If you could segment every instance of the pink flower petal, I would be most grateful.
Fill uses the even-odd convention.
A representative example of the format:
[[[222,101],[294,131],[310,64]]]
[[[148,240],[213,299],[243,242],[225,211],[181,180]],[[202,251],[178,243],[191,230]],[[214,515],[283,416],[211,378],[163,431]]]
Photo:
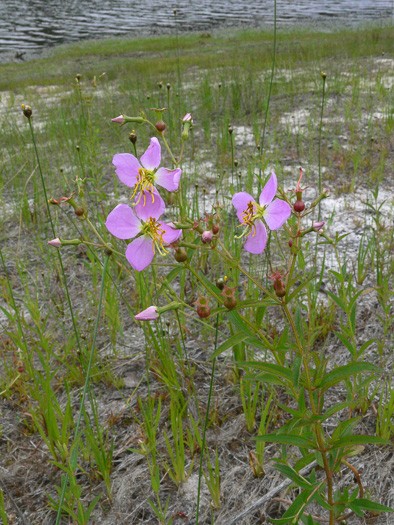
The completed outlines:
[[[265,206],[272,202],[276,194],[277,190],[277,178],[273,170],[270,178],[264,187],[261,194],[260,195],[259,202],[260,206]]]
[[[291,211],[289,204],[284,201],[280,199],[276,199],[266,208],[264,215],[264,219],[271,230],[276,230],[283,226],[283,225],[287,220],[290,217]]]
[[[144,203],[144,196],[142,195],[138,203],[134,207],[135,214],[141,219],[145,221],[152,217],[153,218],[158,219],[163,213],[165,209],[165,202],[155,188],[153,191],[153,195],[147,191],[144,192],[145,196],[145,206]],[[139,197],[138,194],[135,200],[137,201]]]
[[[157,311],[157,307],[155,306],[151,306],[146,309],[136,315],[135,314],[135,319],[141,321],[148,321],[155,320],[159,318],[159,314]]]
[[[165,243],[169,244],[179,239],[182,234],[182,230],[178,229],[175,229],[170,226],[170,224],[162,223],[161,224],[160,228],[166,232],[166,233],[163,234],[163,239]]]
[[[248,206],[249,202],[255,202],[253,197],[249,194],[245,192],[241,192],[234,194],[232,198],[232,202],[237,211],[237,215],[240,221],[243,222],[243,218],[241,216],[242,213],[244,213]]]
[[[141,231],[141,223],[127,204],[119,204],[108,216],[105,224],[110,233],[116,237],[122,239],[130,239],[136,236]]]
[[[128,246],[126,252],[126,257],[128,261],[135,270],[141,271],[147,267],[152,261],[154,256],[153,247],[153,241],[151,237],[146,236],[142,236],[133,240]]]
[[[145,169],[149,171],[153,171],[153,170],[157,169],[160,164],[161,160],[161,147],[159,142],[157,138],[153,137],[150,142],[149,146],[145,152],[140,158],[141,163]]]
[[[247,238],[246,242],[243,247],[249,252],[253,254],[261,254],[264,250],[266,245],[267,239],[267,233],[266,229],[264,225],[260,220],[256,220],[254,224],[255,227]]]
[[[139,171],[141,167],[137,159],[134,155],[127,153],[120,154],[116,154],[113,158],[113,163],[116,168],[116,173],[122,183],[129,187],[133,187],[137,182],[137,178]]]
[[[170,170],[162,167],[158,169],[154,176],[154,179],[157,184],[163,187],[169,191],[174,191],[178,189],[180,179],[181,175],[181,169],[177,168],[178,169]]]

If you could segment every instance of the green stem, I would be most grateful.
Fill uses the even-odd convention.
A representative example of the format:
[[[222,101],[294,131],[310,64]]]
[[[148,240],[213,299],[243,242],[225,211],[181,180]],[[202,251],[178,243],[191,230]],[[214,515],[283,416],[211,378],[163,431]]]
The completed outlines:
[[[319,135],[318,158],[318,167],[319,173],[318,186],[318,190],[320,196],[322,192],[321,167],[321,141],[322,133],[323,115],[325,95],[325,78],[326,80],[325,74],[322,74],[323,81],[322,96],[321,113],[320,118]],[[318,221],[322,220],[321,219],[321,201],[319,201],[318,208]]]
[[[214,375],[215,370],[216,358],[212,359],[212,366],[210,384],[205,420],[203,434],[202,447],[200,459],[199,472],[198,492],[197,499],[196,525],[198,525],[199,513],[200,499],[201,487],[201,483],[202,467],[205,447],[206,437],[206,431],[208,424],[210,405],[212,395]],[[216,320],[215,343],[214,351],[216,351],[217,347],[218,333],[219,315]]]
[[[88,391],[90,375],[91,371],[99,324],[101,313],[102,302],[104,293],[104,288],[105,280],[109,258],[108,254],[105,258],[104,262],[101,285],[98,308],[93,338],[85,380],[80,407],[79,413],[75,430],[73,442],[75,444],[79,436],[79,430],[84,409],[85,399]],[[59,525],[60,521],[61,513],[69,477],[69,472],[67,472],[63,481],[63,485],[55,525]],[[72,451],[72,455],[70,455],[70,470],[74,471],[74,467],[72,467],[73,462],[76,463],[78,452],[78,448],[77,444]]]
[[[264,122],[263,131],[262,137],[260,141],[260,150],[262,156],[263,154],[265,137],[266,127],[268,116],[269,107],[271,94],[274,75],[275,66],[276,52],[276,0],[274,0],[274,40],[273,57],[270,83],[267,103]]]
[[[51,226],[53,238],[56,238],[56,234],[50,210],[49,203],[46,190],[45,180],[44,179],[37,147],[35,139],[34,132],[31,120],[31,116],[28,121],[35,153],[39,169],[40,176],[46,203],[47,211]],[[57,255],[62,275],[67,301],[69,308],[73,326],[74,333],[76,338],[77,344],[80,354],[82,353],[82,350],[77,328],[76,321],[74,315],[65,273],[61,255],[59,250],[56,250]]]

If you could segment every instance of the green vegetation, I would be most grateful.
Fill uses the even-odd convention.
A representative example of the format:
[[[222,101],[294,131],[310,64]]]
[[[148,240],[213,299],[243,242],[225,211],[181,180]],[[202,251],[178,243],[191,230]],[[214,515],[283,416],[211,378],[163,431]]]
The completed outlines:
[[[53,49],[47,58],[21,64],[0,65],[0,123],[3,137],[0,164],[1,221],[0,270],[0,323],[1,461],[12,475],[0,484],[0,514],[4,524],[12,514],[28,516],[31,523],[44,523],[45,516],[80,524],[96,519],[104,523],[175,522],[184,513],[192,522],[243,523],[236,517],[258,498],[257,487],[270,490],[273,468],[290,481],[285,497],[270,500],[260,511],[280,523],[318,524],[317,515],[333,524],[350,513],[354,516],[377,515],[390,511],[387,492],[393,472],[381,476],[393,435],[394,395],[392,385],[394,243],[392,185],[394,108],[392,27],[385,25],[321,32],[300,28],[279,30],[271,98],[268,106],[273,48],[272,32],[253,30],[179,36],[179,49],[174,36],[93,41]],[[129,204],[133,192],[119,181],[111,161],[115,153],[143,154],[154,135],[162,145],[162,166],[183,169],[178,192],[159,190],[166,203],[165,220],[183,228],[176,255],[173,246],[141,272],[134,271],[123,255],[129,242],[112,237],[104,224],[117,203]],[[277,197],[293,208],[300,167],[303,171],[301,205],[280,229],[269,231],[268,245],[260,256],[246,252],[231,196],[245,191],[257,198],[274,169],[279,181]],[[136,321],[134,316],[152,305],[166,309],[154,322]],[[164,108],[165,132],[156,131],[154,108]],[[121,113],[142,120],[122,126],[110,120]],[[190,112],[194,121],[186,140],[182,118]],[[55,237],[63,240],[61,249],[47,245]],[[202,232],[213,231],[213,240],[202,241]],[[259,147],[266,113],[264,149]],[[262,519],[251,511],[248,524]],[[24,491],[19,490],[21,467],[24,477]],[[374,466],[367,453],[377,444],[373,458]],[[325,224],[313,229],[319,215]]]

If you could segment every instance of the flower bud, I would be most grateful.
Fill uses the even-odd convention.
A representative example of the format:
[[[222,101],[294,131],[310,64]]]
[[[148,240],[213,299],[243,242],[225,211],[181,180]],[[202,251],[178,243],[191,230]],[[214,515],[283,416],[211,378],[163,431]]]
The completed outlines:
[[[116,123],[123,124],[125,121],[125,119],[123,115],[119,115],[118,117],[111,119],[111,121]]]
[[[183,125],[182,135],[182,139],[183,141],[187,140],[189,133],[190,127],[192,126],[193,122],[193,121],[192,117],[190,113],[188,113],[183,117],[182,121]]]
[[[321,230],[325,223],[325,221],[320,221],[322,222],[317,222],[313,224],[313,228],[316,232],[320,232],[318,231]]]
[[[158,319],[159,315],[158,311],[156,306],[151,306],[146,309],[139,313],[139,314],[135,315],[135,319],[141,321],[150,321]]]
[[[22,106],[23,114],[24,114],[26,118],[30,119],[32,115],[32,110],[30,106],[25,106],[23,103]]]
[[[291,249],[293,245],[293,239],[289,239],[288,244]]]
[[[62,246],[62,243],[60,239],[58,238],[57,238],[50,241],[48,241],[48,244],[54,247],[59,248]]]
[[[211,243],[213,237],[213,233],[210,231],[204,231],[202,234],[202,241],[204,244],[208,244]]]
[[[268,278],[274,281],[273,286],[275,292],[277,296],[281,298],[285,296],[286,294],[286,290],[285,285],[283,281],[284,276],[281,275],[280,271],[275,271],[277,272],[273,272],[271,276]]]
[[[136,144],[137,139],[137,135],[136,135],[134,130],[130,133],[129,134],[129,139],[132,144]]]
[[[170,91],[171,87],[171,84],[169,83],[168,82],[166,86],[168,91]]]
[[[218,289],[222,291],[224,289],[226,278],[220,278],[216,280],[216,285]]]
[[[233,132],[233,128],[230,124],[228,127],[228,132],[231,136]]]
[[[174,257],[177,262],[185,262],[187,259],[188,258],[186,250],[183,248],[178,248],[175,252]]]
[[[214,235],[217,235],[219,233],[219,229],[220,229],[218,224],[214,224],[212,227],[212,231]]]
[[[84,211],[83,207],[80,206],[74,209],[75,216],[76,215],[80,217],[84,215]]]

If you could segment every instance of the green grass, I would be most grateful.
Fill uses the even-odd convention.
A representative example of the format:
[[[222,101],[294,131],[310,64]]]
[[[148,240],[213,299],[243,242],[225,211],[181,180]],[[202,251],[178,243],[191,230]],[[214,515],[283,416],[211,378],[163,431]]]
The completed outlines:
[[[328,446],[349,438],[360,412],[369,423],[365,444],[392,438],[391,407],[393,233],[389,175],[393,164],[392,27],[383,25],[321,32],[307,28],[279,29],[276,63],[263,152],[259,148],[270,83],[273,41],[271,32],[254,30],[180,35],[179,64],[175,36],[91,41],[53,49],[47,58],[24,63],[0,65],[2,153],[0,159],[1,229],[0,300],[2,329],[0,340],[0,388],[9,434],[0,444],[0,452],[7,455],[12,431],[22,448],[17,462],[10,456],[8,468],[27,464],[32,488],[40,474],[40,464],[30,468],[30,441],[49,473],[41,493],[13,493],[18,505],[39,524],[50,507],[58,513],[59,495],[64,492],[63,512],[78,523],[87,523],[91,512],[98,520],[119,511],[116,485],[126,483],[118,461],[127,461],[127,472],[144,472],[129,490],[146,513],[129,519],[150,520],[154,512],[162,522],[188,504],[175,488],[197,474],[200,455],[216,510],[202,504],[201,522],[212,515],[230,522],[236,510],[225,510],[233,497],[229,476],[243,462],[242,478],[246,484],[236,505],[245,507],[245,494],[253,494],[257,482],[248,475],[263,476],[265,459],[280,458],[281,474],[295,477],[289,466],[303,467],[299,454],[314,451],[327,476],[330,467],[341,498],[346,496],[347,476],[337,477],[345,444],[331,452]],[[171,252],[139,274],[123,258],[126,244],[110,235],[104,224],[115,204],[129,202],[130,192],[116,177],[111,161],[114,153],[135,151],[127,136],[132,126],[120,127],[109,119],[122,113],[154,119],[153,107],[165,107],[166,137],[176,159],[181,151],[182,116],[191,111],[194,122],[183,152],[181,189],[178,195],[162,192],[167,205],[166,219],[190,224],[183,240],[189,261],[179,264]],[[322,187],[331,193],[323,203],[324,234],[296,235],[318,218],[315,207],[307,217],[293,216],[279,232],[272,232],[263,256],[246,254],[230,199],[236,191],[247,191],[256,197],[274,168],[285,191],[279,195],[293,204],[300,166],[304,167],[303,197],[308,206],[317,195],[318,175],[322,167]],[[79,246],[63,246],[58,254],[46,243],[53,235],[45,200],[44,185],[49,199],[74,196],[76,203],[49,206],[56,237],[83,240]],[[163,306],[174,301],[181,307],[161,315],[156,324],[136,323],[133,315],[151,305]],[[141,156],[155,132],[146,124],[135,124],[137,156]],[[228,313],[217,285],[223,278],[234,291],[237,308]],[[286,303],[279,300],[270,277],[278,269],[286,280]],[[28,124],[19,106],[31,104],[38,157],[34,150]],[[210,296],[211,318],[199,318],[195,304],[199,296]],[[215,224],[220,227],[214,247],[200,243],[201,232]],[[217,356],[210,409],[207,402],[211,355]],[[86,390],[90,408],[78,411],[88,368],[91,374]],[[384,391],[388,409],[380,403],[377,423],[371,406],[379,393]],[[320,133],[323,70],[327,75],[323,123]],[[323,417],[325,409],[339,419],[334,433]],[[0,513],[12,507],[5,491],[0,501]],[[113,252],[103,279],[103,266],[110,242]],[[364,317],[374,318],[377,336],[370,333]],[[264,445],[264,433],[270,441],[288,444],[275,449]],[[172,167],[161,136],[163,166]],[[323,489],[332,507],[333,492],[327,482]],[[205,212],[216,215],[192,229]],[[244,427],[234,435],[233,420],[237,417]],[[379,379],[375,355],[387,375]],[[345,456],[356,466],[358,458],[348,449]],[[358,496],[358,513],[368,505]],[[190,517],[196,513],[195,501],[188,506]],[[84,207],[84,216],[74,214],[74,207]],[[239,447],[247,455],[232,460]],[[61,472],[68,475],[69,485],[62,485]],[[353,233],[339,242],[335,234]],[[294,480],[304,491],[305,482]],[[281,427],[282,437],[272,437]]]

